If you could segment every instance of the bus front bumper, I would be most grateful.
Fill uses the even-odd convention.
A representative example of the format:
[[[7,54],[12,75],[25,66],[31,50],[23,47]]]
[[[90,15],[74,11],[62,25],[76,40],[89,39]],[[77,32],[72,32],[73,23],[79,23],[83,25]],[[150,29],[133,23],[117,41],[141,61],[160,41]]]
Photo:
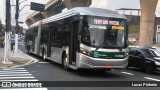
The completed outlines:
[[[81,68],[96,69],[115,69],[126,68],[126,67],[128,63],[128,57],[127,57],[124,59],[106,59],[94,58],[84,55],[80,53],[79,56],[79,60],[77,61],[78,63],[78,67],[76,68]]]

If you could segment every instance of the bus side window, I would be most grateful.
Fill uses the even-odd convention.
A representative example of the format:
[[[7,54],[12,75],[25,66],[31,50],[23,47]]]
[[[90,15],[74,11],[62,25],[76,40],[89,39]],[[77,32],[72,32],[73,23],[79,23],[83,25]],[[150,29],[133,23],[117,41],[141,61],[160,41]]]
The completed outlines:
[[[65,29],[66,33],[65,31],[64,36],[67,36],[63,39],[65,39],[65,46],[69,46],[70,38],[70,32],[69,27],[70,26],[66,25]]]
[[[56,42],[57,36],[57,28],[55,27],[50,27],[51,29],[51,46],[54,46]]]
[[[69,44],[69,31],[66,31],[62,33],[62,46],[68,46]]]

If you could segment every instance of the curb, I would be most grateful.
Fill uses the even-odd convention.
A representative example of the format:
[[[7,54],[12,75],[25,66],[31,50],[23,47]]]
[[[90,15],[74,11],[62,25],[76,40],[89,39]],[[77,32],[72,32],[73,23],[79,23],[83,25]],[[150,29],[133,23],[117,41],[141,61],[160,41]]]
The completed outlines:
[[[6,68],[0,67],[0,69],[10,69],[24,66],[36,63],[40,60],[38,60],[28,55],[20,50],[17,51],[22,54],[31,59],[30,61],[25,64],[12,66],[8,68]]]
[[[20,50],[18,50],[20,53],[31,59],[33,63],[35,63],[39,61],[39,60],[28,55]],[[31,64],[32,64],[32,63],[31,62]]]

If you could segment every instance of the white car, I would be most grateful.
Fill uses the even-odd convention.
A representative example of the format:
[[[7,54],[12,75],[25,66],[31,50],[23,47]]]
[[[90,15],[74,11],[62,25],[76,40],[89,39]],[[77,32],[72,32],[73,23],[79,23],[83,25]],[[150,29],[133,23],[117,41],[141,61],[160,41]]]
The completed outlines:
[[[153,48],[159,51],[160,53],[160,47],[154,47],[156,46],[152,47]]]

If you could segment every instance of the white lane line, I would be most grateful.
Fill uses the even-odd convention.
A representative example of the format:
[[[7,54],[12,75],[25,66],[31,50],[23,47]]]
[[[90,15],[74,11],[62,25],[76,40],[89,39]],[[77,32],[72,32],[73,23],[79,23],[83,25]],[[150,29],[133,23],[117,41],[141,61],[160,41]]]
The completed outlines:
[[[2,69],[5,70],[21,70],[26,68],[10,68],[8,69]]]
[[[13,88],[11,89],[0,89],[3,90],[49,90],[46,88]]]
[[[0,71],[0,73],[3,72],[24,72],[28,70],[6,70],[4,71]]]
[[[121,73],[129,75],[134,75],[136,74],[125,72],[121,72]]]
[[[30,81],[39,81],[36,79],[32,79],[28,80],[30,79],[25,80],[27,79],[23,80],[24,79],[16,80],[10,80],[6,79],[8,80],[0,80],[0,82],[5,81],[5,82],[8,81],[20,81],[24,82],[27,81],[25,82]]]
[[[17,73],[15,74],[20,73],[18,74],[30,73],[28,72],[2,72],[4,73],[0,73],[0,75],[5,74],[14,74]]]
[[[0,75],[0,77],[7,76],[32,76],[32,74],[3,74],[5,75]]]
[[[156,81],[160,81],[159,79],[152,78],[148,77],[143,77],[146,79]]]
[[[43,63],[41,64],[45,63],[43,64],[48,63],[52,63],[50,62],[37,62],[39,63]]]
[[[21,78],[25,79],[23,78],[27,79],[32,78],[36,78],[32,76],[28,77],[0,77],[0,79],[23,79]]]

